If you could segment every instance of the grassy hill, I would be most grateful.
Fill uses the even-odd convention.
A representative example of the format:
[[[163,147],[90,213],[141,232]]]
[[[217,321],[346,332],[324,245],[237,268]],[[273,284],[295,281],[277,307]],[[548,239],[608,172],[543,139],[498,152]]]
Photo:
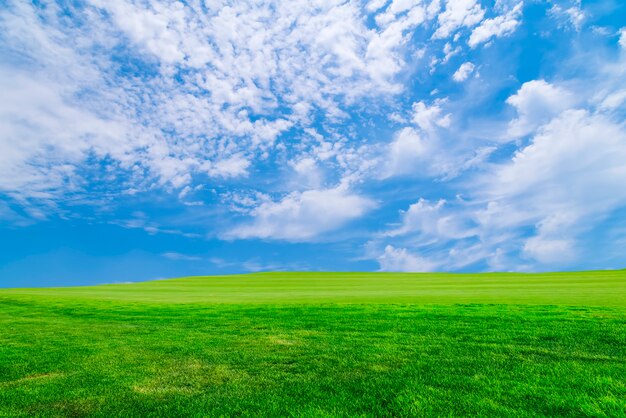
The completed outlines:
[[[0,289],[0,416],[406,416],[626,416],[626,271],[601,271],[595,272],[530,274],[269,273],[234,276],[198,277],[127,284],[45,289]]]

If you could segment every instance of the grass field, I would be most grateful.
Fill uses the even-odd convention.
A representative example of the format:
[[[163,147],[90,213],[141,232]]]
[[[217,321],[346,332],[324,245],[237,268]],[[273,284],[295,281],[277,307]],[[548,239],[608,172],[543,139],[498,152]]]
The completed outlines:
[[[236,276],[187,278],[131,284],[49,289],[0,289],[0,416],[96,416],[100,417],[197,416],[509,416],[514,417],[561,416],[626,417],[626,271],[597,272],[538,274],[490,274],[270,273]]]

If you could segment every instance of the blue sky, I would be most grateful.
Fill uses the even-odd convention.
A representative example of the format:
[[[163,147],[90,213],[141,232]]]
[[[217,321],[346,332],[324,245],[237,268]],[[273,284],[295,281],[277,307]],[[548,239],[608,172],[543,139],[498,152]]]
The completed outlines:
[[[386,271],[528,271],[626,268],[626,6],[622,1],[413,0],[248,2],[103,0],[67,2],[0,2],[0,286],[34,286],[122,282],[188,275],[237,273],[269,270]]]

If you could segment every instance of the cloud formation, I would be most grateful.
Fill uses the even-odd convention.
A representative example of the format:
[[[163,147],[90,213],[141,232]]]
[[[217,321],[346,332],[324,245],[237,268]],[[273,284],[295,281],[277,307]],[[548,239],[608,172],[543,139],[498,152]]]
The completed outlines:
[[[474,64],[470,62],[464,62],[453,75],[452,77],[454,81],[458,82],[462,82],[466,80],[467,80],[470,75],[474,70]]]
[[[375,203],[368,199],[339,188],[320,190],[309,190],[302,192],[294,192],[277,201],[265,201],[251,210],[250,214],[254,220],[250,223],[238,226],[224,234],[227,239],[239,238],[244,239],[254,238],[287,240],[292,241],[305,241],[327,232],[335,230],[350,221],[358,218],[368,211],[375,207]]]
[[[512,34],[520,24],[521,12],[523,4],[521,1],[511,10],[505,14],[490,19],[486,19],[477,27],[473,31],[468,41],[468,45],[473,48],[492,39],[492,38],[506,36]]]
[[[277,243],[342,243],[346,260],[367,259],[368,268],[410,271],[574,268],[592,265],[584,259],[601,244],[626,242],[619,228],[607,228],[606,222],[622,222],[626,199],[622,185],[626,156],[625,28],[617,18],[622,6],[607,3],[605,14],[574,0],[527,4],[516,0],[500,0],[492,4],[475,0],[301,1],[235,2],[88,0],[74,3],[9,1],[0,11],[0,90],[0,221],[13,227],[54,220],[81,220],[137,230],[151,235],[222,240],[263,250]],[[164,260],[192,261],[174,247],[158,256]],[[269,266],[258,254],[247,254],[245,258]],[[524,16],[532,8],[532,22]]]

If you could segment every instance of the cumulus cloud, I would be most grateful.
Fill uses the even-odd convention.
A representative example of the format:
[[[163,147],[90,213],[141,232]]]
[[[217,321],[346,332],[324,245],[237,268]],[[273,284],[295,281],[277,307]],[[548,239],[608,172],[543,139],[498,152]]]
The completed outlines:
[[[318,188],[322,185],[323,179],[323,175],[315,159],[310,157],[305,157],[289,163],[297,175],[295,180],[299,186],[303,186],[307,188]]]
[[[441,61],[441,64],[444,64],[448,62],[453,56],[458,54],[462,52],[462,48],[459,46],[453,48],[451,43],[447,42],[444,46],[443,52],[445,53],[444,57]]]
[[[496,172],[491,174],[489,195],[492,202],[499,202],[491,207],[491,216],[483,221],[488,225],[503,228],[511,228],[536,224],[536,233],[525,245],[525,251],[540,262],[555,261],[559,254],[558,249],[564,249],[560,256],[565,261],[571,258],[573,248],[576,236],[591,228],[619,207],[626,205],[626,192],[621,182],[626,174],[626,165],[622,164],[626,156],[626,134],[624,127],[599,114],[591,114],[584,110],[567,110],[540,128],[530,144],[517,152],[510,163],[500,166]]]
[[[208,169],[209,175],[225,178],[231,178],[248,175],[246,174],[251,162],[241,155],[234,155],[227,159],[219,160]]]
[[[491,19],[486,19],[477,27],[473,30],[467,44],[472,48],[474,48],[480,44],[486,42],[495,37],[503,37],[512,34],[520,24],[520,20],[523,3],[520,2],[511,10],[507,13]]]
[[[476,0],[446,0],[445,11],[438,15],[438,28],[432,38],[446,38],[462,27],[473,27],[483,19],[485,11]]]
[[[575,252],[575,240],[572,235],[573,230],[580,218],[580,214],[576,213],[577,208],[574,207],[563,211],[550,214],[539,222],[536,226],[536,234],[527,239],[523,246],[523,251],[524,255],[542,264],[559,265],[570,261],[574,258]]]
[[[525,206],[537,205],[542,207],[546,214],[567,207],[579,207],[585,211],[609,207],[626,200],[626,191],[621,184],[621,180],[626,173],[626,165],[622,164],[626,156],[626,134],[622,126],[599,114],[591,114],[587,111],[578,109],[566,111],[542,127],[529,145],[517,152],[510,163],[501,167],[498,171],[491,192],[500,197],[511,196],[529,196],[533,200],[527,200]]]
[[[409,234],[416,236],[420,236],[424,239],[434,241],[445,241],[453,239],[460,239],[477,235],[478,231],[461,216],[456,216],[455,211],[445,211],[446,201],[442,199],[435,203],[431,203],[424,199],[420,199],[417,203],[411,204],[407,210],[400,212],[401,218],[401,224],[397,227],[386,232],[385,235],[392,237],[397,236],[403,236]]]
[[[470,62],[464,62],[453,75],[452,77],[455,82],[462,82],[466,80],[474,70],[474,64]]]
[[[572,259],[573,257],[573,244],[570,240],[560,239],[547,239],[540,237],[532,237],[525,242],[523,249],[524,253],[541,263],[548,264],[561,264]]]
[[[396,248],[391,245],[387,245],[385,248],[383,253],[377,259],[379,263],[381,271],[402,272],[426,272],[433,271],[437,268],[437,264],[425,258],[410,252],[405,248]]]
[[[533,80],[523,84],[516,94],[509,97],[506,102],[515,108],[519,116],[510,122],[508,132],[511,137],[518,137],[526,135],[558,114],[562,111],[571,107],[576,103],[576,98],[572,93],[561,87],[548,83],[543,80]]]
[[[375,203],[369,199],[340,188],[332,189],[310,190],[302,192],[294,192],[277,201],[267,201],[254,208],[250,213],[253,218],[251,223],[239,226],[224,234],[226,238],[250,239],[254,238],[267,239],[278,239],[292,241],[304,241],[312,239],[324,233],[337,229],[352,220],[359,218],[374,207]]]
[[[618,43],[621,48],[626,49],[626,27],[622,28],[621,28],[619,32],[619,36]]]
[[[397,133],[389,148],[389,156],[387,162],[387,169],[388,175],[397,175],[414,173],[421,169],[424,169],[427,163],[427,157],[429,154],[430,146],[418,131],[411,127],[405,127]]]
[[[524,135],[530,138],[509,158],[487,165],[467,185],[466,198],[459,197],[455,202],[421,199],[399,212],[399,222],[381,233],[371,244],[380,250],[371,252],[383,269],[404,269],[398,265],[418,254],[428,254],[428,261],[436,267],[444,264],[448,270],[476,264],[499,270],[559,269],[579,263],[581,254],[589,250],[588,236],[614,214],[626,207],[626,190],[621,183],[626,176],[626,130],[620,108],[625,96],[612,78],[599,91],[570,90],[539,79],[526,83],[507,101],[517,110],[517,116],[509,123],[508,132],[514,138]]]
[[[412,107],[413,112],[412,119],[413,122],[424,131],[429,132],[433,131],[435,127],[448,128],[451,122],[451,113],[443,114],[443,110],[440,101],[435,101],[434,105],[428,106],[425,102],[421,101],[413,104]]]
[[[432,202],[422,198],[410,205],[407,210],[400,210],[400,223],[392,226],[381,233],[369,243],[371,253],[376,259],[383,270],[433,270],[441,268],[448,270],[460,269],[485,260],[491,257],[494,250],[481,241],[485,238],[478,222],[473,216],[474,208],[462,201],[450,202],[443,200]],[[398,266],[406,262],[414,267],[405,268]],[[420,254],[429,254],[425,258]],[[418,262],[422,267],[415,267]],[[379,249],[385,247],[384,251]]]
[[[454,130],[452,113],[447,112],[448,102],[447,98],[433,100],[429,105],[423,101],[413,103],[408,119],[400,115],[395,116],[398,122],[406,125],[395,131],[392,139],[386,147],[386,151],[382,156],[378,155],[379,167],[383,169],[377,171],[377,178],[387,178],[397,176],[406,176],[437,177],[445,181],[455,178],[462,173],[483,163],[494,150],[491,146],[481,147],[477,149],[469,147],[459,138]]]

